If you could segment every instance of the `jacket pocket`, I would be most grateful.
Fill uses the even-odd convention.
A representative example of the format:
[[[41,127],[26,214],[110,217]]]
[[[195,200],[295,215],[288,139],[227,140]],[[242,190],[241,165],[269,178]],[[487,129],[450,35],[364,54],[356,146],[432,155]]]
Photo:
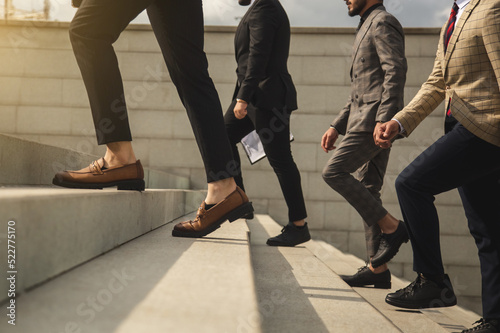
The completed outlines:
[[[366,103],[375,102],[380,100],[381,98],[381,97],[380,93],[372,93],[368,94],[364,94],[363,97],[363,102]]]

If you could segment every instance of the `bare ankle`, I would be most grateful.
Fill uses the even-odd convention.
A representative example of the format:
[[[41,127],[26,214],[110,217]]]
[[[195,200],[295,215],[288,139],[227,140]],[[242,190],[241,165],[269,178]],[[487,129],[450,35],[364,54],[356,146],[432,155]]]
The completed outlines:
[[[236,190],[236,184],[233,178],[229,178],[221,180],[214,182],[208,183],[208,192],[205,201],[206,204],[216,204],[224,199],[230,194]]]
[[[115,142],[107,144],[107,149],[105,155],[103,159],[105,167],[109,167],[120,166],[134,163],[136,162],[136,158],[130,141],[124,141],[122,142]]]
[[[368,266],[371,271],[376,274],[378,274],[382,273],[387,270],[388,270],[388,266],[387,263],[377,267],[376,268],[372,267],[371,262]]]
[[[379,225],[379,226],[383,233],[388,234],[395,232],[399,224],[399,220],[394,217],[388,213],[376,223]]]
[[[305,221],[303,218],[302,220],[294,221],[293,222],[294,225],[298,227],[301,227],[305,225]]]

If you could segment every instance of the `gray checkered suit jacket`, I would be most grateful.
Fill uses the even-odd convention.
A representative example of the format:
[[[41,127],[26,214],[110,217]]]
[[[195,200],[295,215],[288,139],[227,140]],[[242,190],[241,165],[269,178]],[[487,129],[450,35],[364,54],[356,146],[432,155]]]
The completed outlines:
[[[371,12],[357,34],[353,46],[351,68],[351,95],[348,102],[331,125],[336,128],[339,133],[344,135],[348,132],[373,132],[376,122],[387,122],[404,106],[404,87],[406,79],[407,63],[405,56],[403,30],[397,19],[386,11],[384,6],[380,6]]]
[[[444,99],[447,103],[451,97],[451,111],[453,115],[465,128],[478,137],[500,147],[500,0],[471,0],[457,23],[445,55],[444,51],[444,38],[446,23],[442,30],[433,71],[418,93],[410,103],[400,112],[395,117],[402,125],[406,131],[405,135],[409,135],[427,115],[429,115]]]

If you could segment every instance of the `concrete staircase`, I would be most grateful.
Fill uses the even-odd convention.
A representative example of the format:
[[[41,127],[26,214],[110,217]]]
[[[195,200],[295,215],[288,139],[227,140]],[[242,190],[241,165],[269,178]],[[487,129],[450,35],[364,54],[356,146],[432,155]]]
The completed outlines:
[[[0,279],[0,332],[49,333],[204,332],[268,333],[276,332],[455,332],[469,326],[480,317],[457,306],[446,309],[414,311],[403,311],[385,304],[384,297],[388,291],[369,288],[350,288],[338,275],[351,273],[364,264],[359,258],[345,254],[322,241],[312,241],[294,248],[278,248],[265,245],[266,239],[279,233],[282,227],[267,215],[257,215],[254,220],[228,223],[207,237],[196,239],[175,238],[171,236],[172,226],[178,221],[191,218],[204,196],[204,192],[181,189],[147,189],[143,192],[109,190],[81,190],[57,188],[49,185],[54,172],[62,168],[59,161],[84,164],[95,158],[74,152],[0,135],[0,218],[1,268],[8,277],[14,270],[16,297],[9,296],[10,280]],[[150,170],[147,183],[151,187],[167,184],[188,187],[190,182],[176,176]],[[6,247],[9,221],[15,221],[15,266],[8,268]],[[12,327],[7,316],[11,300],[15,300],[16,327]],[[393,276],[393,291],[409,284]]]
[[[203,192],[187,190],[189,183],[187,178],[147,169],[145,171],[147,188],[145,192],[108,190],[79,190],[58,188],[50,185],[55,172],[62,169],[80,168],[96,158],[96,156],[82,154],[74,151],[41,144],[5,135],[0,135],[0,231],[0,242],[5,251],[0,251],[1,268],[7,261],[7,244],[8,226],[13,225],[11,231],[15,236],[10,245],[15,245],[16,265],[8,271],[17,271],[16,292],[22,292],[108,251],[128,241],[190,212],[195,211],[203,197]],[[0,301],[6,300],[9,284],[7,279],[0,279]],[[171,189],[154,189],[164,186]]]
[[[257,215],[254,220],[228,223],[207,237],[196,239],[175,238],[170,236],[173,221],[120,246],[18,296],[16,300],[17,310],[16,332],[30,333],[75,332],[109,333],[116,332],[275,332],[459,332],[476,320],[479,316],[457,306],[445,309],[414,311],[404,311],[385,304],[383,300],[388,291],[369,288],[351,288],[340,279],[338,274],[351,273],[363,263],[360,259],[343,253],[321,241],[312,241],[294,248],[280,248],[265,246],[265,239],[280,232],[281,227],[267,215]],[[393,290],[406,286],[407,282],[393,277]],[[9,325],[5,319],[0,322],[0,331],[9,333]],[[27,275],[31,268],[25,266],[19,275]],[[182,218],[192,218],[192,214]]]

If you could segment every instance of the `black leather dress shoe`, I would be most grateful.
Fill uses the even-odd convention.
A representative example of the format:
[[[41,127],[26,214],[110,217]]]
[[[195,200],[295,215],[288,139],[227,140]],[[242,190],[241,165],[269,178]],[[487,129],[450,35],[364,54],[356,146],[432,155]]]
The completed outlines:
[[[400,221],[396,230],[396,231],[390,234],[381,234],[379,249],[375,255],[371,260],[371,265],[375,268],[380,266],[388,262],[396,255],[399,250],[400,246],[404,243],[408,242],[409,238],[406,226],[404,222]]]
[[[383,272],[378,274],[373,273],[368,266],[365,266],[360,268],[356,274],[352,275],[339,275],[343,280],[352,287],[360,287],[372,285],[376,288],[385,289],[391,289],[391,274],[389,270]]]
[[[445,275],[443,282],[439,284],[426,278],[419,274],[414,282],[413,282],[405,288],[389,294],[387,295],[385,300],[388,304],[402,308],[415,309],[425,308],[446,307],[452,306],[458,304],[450,281],[448,275]]]
[[[307,223],[305,223],[304,227],[298,227],[293,224],[293,222],[291,222],[283,228],[281,234],[277,236],[267,239],[267,245],[272,246],[287,246],[292,247],[299,244],[303,243],[311,239],[311,237],[308,228]]]
[[[254,212],[250,212],[252,213],[249,213],[242,217],[243,219],[250,220],[254,219]]]
[[[462,333],[500,333],[500,320],[486,320],[482,318],[474,323],[478,325],[474,327],[469,329],[463,330]]]

